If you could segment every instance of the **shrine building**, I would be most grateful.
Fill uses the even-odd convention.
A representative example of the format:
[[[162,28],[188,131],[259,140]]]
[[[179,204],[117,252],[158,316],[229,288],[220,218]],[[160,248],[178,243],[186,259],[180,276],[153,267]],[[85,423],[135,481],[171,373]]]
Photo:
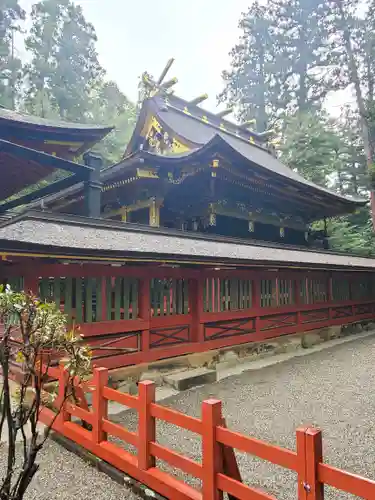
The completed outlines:
[[[144,75],[146,93],[133,134],[120,162],[104,167],[95,147],[113,128],[52,121],[0,108],[0,170],[2,177],[0,188],[0,279],[16,289],[31,290],[45,300],[55,301],[67,315],[71,324],[79,327],[84,341],[92,345],[95,364],[112,368],[261,340],[288,334],[362,321],[373,321],[375,317],[375,259],[330,251],[327,231],[313,232],[311,223],[338,216],[352,213],[366,205],[367,200],[344,197],[305,179],[282,163],[271,144],[269,133],[257,134],[248,123],[237,125],[227,119],[230,109],[214,114],[203,109],[204,95],[189,101],[176,96],[171,90],[175,81],[155,81]],[[56,180],[39,185],[41,181],[54,175]],[[38,182],[38,189],[29,188]]]

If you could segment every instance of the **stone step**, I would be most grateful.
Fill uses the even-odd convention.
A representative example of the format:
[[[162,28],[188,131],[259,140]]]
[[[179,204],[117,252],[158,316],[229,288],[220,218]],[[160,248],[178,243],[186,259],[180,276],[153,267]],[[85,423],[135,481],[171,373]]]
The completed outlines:
[[[180,391],[188,389],[192,387],[209,383],[216,382],[217,378],[217,374],[215,370],[212,370],[204,368],[197,368],[192,370],[187,370],[164,375],[163,379],[165,383],[169,385],[175,389]]]

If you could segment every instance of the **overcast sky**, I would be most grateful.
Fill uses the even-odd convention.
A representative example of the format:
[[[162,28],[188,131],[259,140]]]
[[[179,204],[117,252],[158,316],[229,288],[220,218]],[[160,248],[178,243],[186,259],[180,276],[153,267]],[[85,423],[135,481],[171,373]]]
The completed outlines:
[[[176,58],[168,77],[177,77],[179,82],[176,86],[176,93],[182,97],[189,99],[208,92],[209,98],[204,104],[204,108],[216,111],[216,97],[223,87],[221,76],[222,70],[228,68],[230,61],[229,52],[239,39],[238,23],[242,13],[247,11],[253,0],[74,0],[83,6],[85,16],[95,27],[98,37],[97,46],[101,63],[107,71],[108,78],[115,80],[123,92],[134,102],[137,98],[138,77],[146,70],[157,78],[170,57]],[[330,112],[336,116],[344,103],[353,101],[350,92],[338,92],[327,100],[327,106]],[[30,9],[35,0],[20,0],[21,4],[26,10]]]
[[[98,37],[97,46],[101,63],[108,72],[108,77],[116,81],[124,93],[134,101],[137,97],[138,77],[146,70],[157,77],[170,57],[175,57],[175,62],[168,76],[176,76],[179,81],[176,87],[177,94],[188,99],[207,92],[210,99],[205,104],[205,108],[216,109],[216,96],[222,89],[221,71],[229,66],[229,51],[237,41],[240,33],[238,23],[242,12],[247,10],[252,0],[111,0],[77,0],[83,7],[86,18],[94,24]],[[21,4],[27,9],[33,4],[33,0],[21,0]]]

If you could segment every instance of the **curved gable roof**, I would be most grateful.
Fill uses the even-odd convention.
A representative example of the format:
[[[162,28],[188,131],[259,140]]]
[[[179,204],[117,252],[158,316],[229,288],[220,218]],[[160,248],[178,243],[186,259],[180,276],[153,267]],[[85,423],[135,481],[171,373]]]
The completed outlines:
[[[161,124],[169,133],[174,133],[181,139],[194,144],[197,146],[192,151],[178,155],[163,156],[163,158],[173,158],[175,162],[178,156],[186,158],[197,154],[200,149],[202,152],[207,148],[212,148],[212,146],[219,146],[220,141],[230,147],[232,151],[242,156],[244,160],[251,162],[273,173],[293,182],[313,189],[317,194],[328,195],[349,205],[354,204],[365,205],[368,201],[359,197],[350,198],[339,194],[329,189],[322,187],[307,179],[281,162],[278,158],[272,155],[267,149],[254,144],[230,131],[221,130],[217,125],[205,122],[193,115],[187,114],[165,103],[161,104],[160,99],[152,99],[151,108],[153,113]]]

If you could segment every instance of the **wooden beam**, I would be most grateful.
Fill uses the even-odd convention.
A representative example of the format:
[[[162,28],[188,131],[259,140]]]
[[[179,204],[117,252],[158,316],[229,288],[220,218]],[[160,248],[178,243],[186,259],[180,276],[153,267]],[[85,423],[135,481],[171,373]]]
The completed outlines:
[[[247,129],[252,125],[256,124],[256,120],[254,119],[250,119],[252,120],[248,120],[240,124],[239,127],[242,128]]]
[[[157,201],[154,197],[151,201],[149,209],[149,225],[153,227],[159,227],[160,225],[160,203],[157,203]]]
[[[291,220],[282,220],[276,216],[266,215],[260,214],[256,212],[252,212],[237,210],[233,207],[227,208],[217,203],[213,203],[212,206],[213,212],[219,215],[258,222],[284,228],[287,227],[302,231],[306,231],[306,225],[296,223]]]
[[[208,99],[208,94],[205,93],[187,102],[192,105],[196,105],[195,106],[201,103],[207,99]]]
[[[234,107],[229,107],[225,109],[214,114],[218,117],[221,118],[230,114],[234,111]]]
[[[102,218],[110,218],[119,215],[125,217],[132,212],[146,208],[150,208],[154,203],[159,209],[164,200],[160,198],[152,198],[145,200],[140,200],[134,204],[130,205],[125,205],[115,210],[102,214]]]
[[[269,137],[270,135],[274,135],[276,133],[275,130],[271,129],[268,130],[257,134],[261,137]]]
[[[163,84],[161,86],[162,89],[166,90],[170,88],[178,82],[178,79],[175,77],[173,77],[173,78],[169,80]]]
[[[35,200],[40,199],[41,204],[42,202],[41,198],[42,198],[51,194],[59,192],[81,181],[81,177],[76,175],[72,175],[58,181],[52,183],[44,187],[34,191],[30,193],[7,202],[0,205],[0,214],[15,207],[27,204]]]
[[[162,83],[168,72],[173,64],[175,60],[174,58],[170,58],[167,63],[159,77],[157,81],[158,86],[159,85],[162,84]]]

